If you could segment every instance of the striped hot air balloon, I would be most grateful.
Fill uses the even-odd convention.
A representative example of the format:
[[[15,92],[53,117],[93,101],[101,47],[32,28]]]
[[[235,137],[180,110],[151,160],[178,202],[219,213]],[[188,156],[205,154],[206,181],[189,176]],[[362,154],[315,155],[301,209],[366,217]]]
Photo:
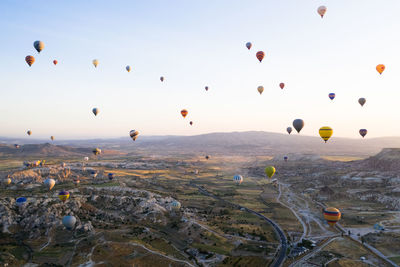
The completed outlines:
[[[70,193],[67,191],[62,190],[62,192],[61,190],[58,195],[59,199],[63,202],[67,202],[65,201],[70,197]]]
[[[243,177],[240,175],[236,175],[233,177],[233,181],[238,185],[240,185],[243,181]]]
[[[25,60],[27,64],[31,67],[34,62],[35,62],[35,58],[33,56],[29,55],[25,57]]]
[[[333,100],[335,97],[335,93],[329,93],[329,95],[328,95],[331,100]]]
[[[266,54],[262,51],[258,51],[256,54],[257,59],[261,62],[259,63],[261,63],[265,55]]]
[[[188,112],[186,109],[182,109],[181,112],[181,114],[183,117],[184,118],[187,116]]]
[[[331,227],[332,225],[332,227],[340,220],[341,216],[341,212],[336,208],[332,207],[327,207],[329,208],[324,209],[323,215],[324,213],[324,218]]]
[[[326,143],[332,135],[333,133],[333,129],[330,127],[326,126],[319,128],[319,133],[321,137],[325,142]]]

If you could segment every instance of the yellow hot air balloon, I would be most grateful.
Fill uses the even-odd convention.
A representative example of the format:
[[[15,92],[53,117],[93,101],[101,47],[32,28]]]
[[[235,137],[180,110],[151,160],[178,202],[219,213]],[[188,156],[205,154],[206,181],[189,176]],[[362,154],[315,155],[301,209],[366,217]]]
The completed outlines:
[[[258,86],[258,88],[257,89],[261,96],[262,92],[263,94],[264,88],[263,86],[262,86]]]
[[[319,128],[319,133],[321,137],[325,142],[326,143],[332,135],[333,133],[333,129],[330,127],[326,126]]]
[[[274,175],[276,171],[275,167],[271,166],[269,166],[265,168],[265,174],[270,178],[272,178],[273,174]]]
[[[95,58],[92,62],[95,67],[96,69],[97,67],[99,63],[100,62],[96,59]]]
[[[376,66],[376,70],[377,70],[379,74],[382,74],[385,69],[385,65],[384,64],[380,64]]]
[[[332,207],[329,207],[324,210],[324,218],[331,227],[332,227],[340,220],[341,216],[341,212],[336,208]]]

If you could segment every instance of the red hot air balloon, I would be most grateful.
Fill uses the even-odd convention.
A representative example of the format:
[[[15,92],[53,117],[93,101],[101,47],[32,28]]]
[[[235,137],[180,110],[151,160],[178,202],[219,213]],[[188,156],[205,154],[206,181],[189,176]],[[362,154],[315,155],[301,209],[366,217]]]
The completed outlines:
[[[284,83],[280,83],[279,85],[281,89],[284,89],[285,85]]]
[[[57,60],[53,60],[53,64],[56,65],[57,65],[58,61]]]
[[[184,118],[187,116],[188,112],[186,109],[182,109],[181,112],[181,114],[183,117]]]
[[[258,51],[256,54],[257,59],[261,62],[259,63],[261,63],[265,55],[266,54],[262,51]]]

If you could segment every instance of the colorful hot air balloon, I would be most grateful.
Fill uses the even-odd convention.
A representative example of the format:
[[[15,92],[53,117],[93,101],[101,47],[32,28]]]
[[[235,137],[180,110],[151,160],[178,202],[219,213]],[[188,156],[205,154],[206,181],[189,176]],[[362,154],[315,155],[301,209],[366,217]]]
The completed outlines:
[[[18,206],[22,206],[26,204],[27,200],[25,197],[20,197],[16,199],[16,205]]]
[[[273,166],[269,166],[265,168],[265,173],[268,177],[269,178],[273,178],[271,177],[275,174],[276,170]]]
[[[188,123],[192,126],[193,125],[193,121],[191,121]]]
[[[261,96],[262,92],[263,94],[264,88],[263,86],[262,86],[258,86],[258,88],[257,89]]]
[[[366,130],[368,129],[360,129],[359,132],[360,135],[364,138],[368,131]]]
[[[258,51],[256,54],[256,56],[260,63],[261,63],[265,55],[266,54],[262,51]]]
[[[131,130],[129,133],[129,134],[133,141],[135,141],[137,138],[139,134],[140,133],[136,130]]]
[[[160,78],[161,83],[162,82],[164,81],[164,77],[162,75]]]
[[[359,100],[358,101],[361,106],[362,106],[366,103],[366,99],[364,98],[359,98]]]
[[[37,51],[39,54],[44,48],[44,43],[41,41],[38,40],[34,42],[33,45],[34,47]]]
[[[53,64],[56,65],[58,64],[58,61],[57,60],[53,60]]]
[[[70,197],[70,193],[67,191],[62,190],[62,192],[61,190],[58,195],[59,199],[63,202],[67,202],[65,201]]]
[[[304,126],[304,121],[301,119],[296,119],[293,121],[293,125],[297,132],[300,133],[300,132]]]
[[[328,95],[331,100],[333,100],[335,97],[335,93],[329,93],[329,95]]]
[[[20,145],[16,144],[14,144],[14,147],[18,149],[19,147],[20,149]]]
[[[27,64],[31,67],[31,65],[35,62],[35,58],[32,56],[29,55],[25,57],[25,60]]]
[[[95,58],[92,62],[92,63],[95,67],[96,69],[97,67],[99,63],[100,62],[96,59]]]
[[[64,168],[66,167],[66,163],[64,161],[62,164],[61,162],[61,167]]]
[[[209,87],[207,86],[205,86],[205,90],[208,91]]]
[[[284,89],[285,85],[284,83],[280,83],[279,85],[281,89]]]
[[[131,71],[131,67],[129,65],[127,66],[126,67],[127,72],[130,72]]]
[[[68,216],[64,216],[62,220],[63,225],[65,226],[67,230],[72,230],[75,226],[76,222],[76,218],[74,216],[66,215]]]
[[[292,130],[292,127],[287,127],[287,130],[288,134],[291,134]]]
[[[250,50],[252,46],[252,43],[251,42],[247,42],[246,45],[247,49]]]
[[[84,156],[84,161],[88,161],[89,159],[90,158],[86,156],[85,158]]]
[[[236,175],[233,177],[233,181],[238,185],[240,185],[243,181],[243,177],[240,175]]]
[[[46,189],[50,190],[54,187],[55,183],[55,180],[50,178],[48,178],[44,181],[44,185],[48,188]]]
[[[3,182],[6,186],[11,184],[12,180],[10,179],[12,178],[6,177]]]
[[[114,173],[108,173],[108,178],[109,180],[113,180],[114,178]]]
[[[100,154],[101,154],[101,149],[97,148],[96,148],[92,150],[92,153],[96,156]]]
[[[333,129],[330,127],[326,126],[319,128],[319,133],[321,137],[325,142],[326,143],[332,135],[333,133]]]
[[[97,108],[93,108],[92,111],[95,116],[97,116],[98,112],[99,114],[99,109]]]
[[[54,136],[51,136],[50,138],[53,142],[55,138],[54,137]]]
[[[187,116],[188,112],[186,109],[182,109],[181,112],[181,114],[183,117],[184,118]]]
[[[77,185],[80,183],[80,180],[77,178],[76,177],[73,181],[74,184]]]
[[[385,69],[385,65],[384,64],[380,64],[376,66],[376,70],[377,70],[379,74],[382,74]]]
[[[28,130],[27,133],[29,136],[33,133],[32,132],[31,130]]]
[[[286,156],[284,156],[284,161],[287,162],[288,161],[288,157]]]
[[[327,10],[327,7],[325,6],[320,6],[317,10],[318,14],[322,17],[320,18],[323,18]]]
[[[323,215],[324,213],[324,218],[331,227],[332,227],[340,220],[341,216],[341,212],[337,209],[332,207],[327,207],[329,208],[324,209]]]
[[[175,200],[171,203],[171,208],[172,210],[179,211],[181,207],[181,203]]]

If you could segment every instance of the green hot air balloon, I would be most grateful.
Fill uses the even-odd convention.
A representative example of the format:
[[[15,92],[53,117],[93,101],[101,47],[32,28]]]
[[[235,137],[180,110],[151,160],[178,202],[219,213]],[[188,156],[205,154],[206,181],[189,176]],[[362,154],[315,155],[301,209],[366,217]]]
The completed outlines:
[[[269,166],[265,168],[265,173],[268,177],[269,178],[273,178],[271,177],[275,174],[276,170],[275,167],[271,166]]]

